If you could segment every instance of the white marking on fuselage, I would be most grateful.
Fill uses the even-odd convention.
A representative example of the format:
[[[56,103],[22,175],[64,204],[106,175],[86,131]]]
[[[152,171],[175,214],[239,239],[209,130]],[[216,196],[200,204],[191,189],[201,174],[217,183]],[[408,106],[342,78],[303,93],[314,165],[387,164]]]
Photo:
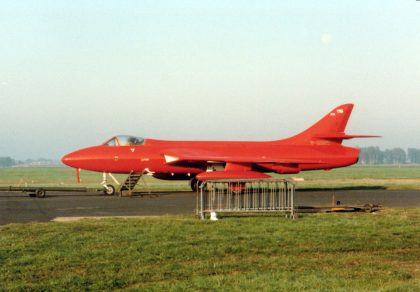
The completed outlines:
[[[338,108],[337,113],[342,114],[344,113],[344,110],[343,109],[339,109]]]
[[[331,115],[329,116],[333,116],[337,115],[333,112],[329,114]]]
[[[164,156],[166,163],[170,163],[178,160],[178,158],[173,156],[168,155],[164,155]]]
[[[135,152],[135,148],[130,148],[131,152]]]

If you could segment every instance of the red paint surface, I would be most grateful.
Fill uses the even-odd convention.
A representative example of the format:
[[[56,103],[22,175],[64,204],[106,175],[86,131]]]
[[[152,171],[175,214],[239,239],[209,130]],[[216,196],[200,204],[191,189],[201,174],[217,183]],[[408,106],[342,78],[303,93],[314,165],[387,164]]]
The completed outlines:
[[[145,172],[154,173],[156,177],[163,179],[190,179],[196,176],[200,180],[216,179],[257,178],[270,177],[264,173],[276,172],[284,174],[310,170],[330,169],[352,165],[358,161],[359,149],[343,146],[342,141],[346,139],[371,137],[375,136],[346,135],[344,131],[353,108],[353,104],[346,104],[338,107],[328,113],[325,117],[303,132],[287,139],[263,142],[237,141],[170,141],[145,139],[143,145],[117,146],[100,145],[86,148],[67,154],[62,158],[62,162],[71,167],[94,171],[116,173]],[[213,165],[223,165],[224,169],[213,169]]]

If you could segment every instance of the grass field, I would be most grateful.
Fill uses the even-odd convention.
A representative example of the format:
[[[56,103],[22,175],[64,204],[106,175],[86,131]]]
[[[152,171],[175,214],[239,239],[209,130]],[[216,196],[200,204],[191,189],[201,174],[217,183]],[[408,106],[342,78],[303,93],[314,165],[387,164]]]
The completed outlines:
[[[277,175],[276,177],[295,177],[304,178],[306,181],[298,183],[298,188],[330,188],[363,187],[397,189],[420,189],[420,166],[378,166],[374,167],[362,166],[355,166],[329,171],[318,171],[302,172],[296,175],[287,175],[281,176]],[[47,186],[76,186],[75,179],[75,170],[65,167],[56,167],[54,168],[0,168],[0,186],[7,186],[11,185],[18,186],[34,186],[38,185]],[[153,190],[190,190],[187,182],[178,181],[172,182],[157,180],[147,176],[145,179],[149,188]],[[102,177],[100,173],[81,171],[82,182],[81,186],[98,187]],[[118,181],[123,181],[126,177],[123,175],[117,175]],[[144,184],[139,183],[139,189],[145,189]]]
[[[0,290],[36,290],[40,291],[134,289],[154,291],[168,290],[177,291],[189,290],[260,291],[322,290],[349,291],[420,291],[420,209],[388,209],[375,214],[317,214],[305,215],[294,221],[280,217],[238,218],[225,218],[216,222],[196,220],[192,217],[161,217],[157,218],[91,220],[68,223],[55,223],[17,224],[0,226]]]

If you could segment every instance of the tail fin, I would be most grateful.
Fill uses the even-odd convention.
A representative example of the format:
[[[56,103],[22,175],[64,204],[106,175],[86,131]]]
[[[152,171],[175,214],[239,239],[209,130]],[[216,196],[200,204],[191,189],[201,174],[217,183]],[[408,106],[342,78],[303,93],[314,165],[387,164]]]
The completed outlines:
[[[336,143],[341,144],[343,139],[349,139],[359,137],[368,137],[366,136],[351,136],[344,133],[345,129],[353,108],[353,104],[345,104],[335,108],[320,120],[312,126],[306,130],[290,138],[286,139],[287,142],[293,144],[304,144],[323,145]]]

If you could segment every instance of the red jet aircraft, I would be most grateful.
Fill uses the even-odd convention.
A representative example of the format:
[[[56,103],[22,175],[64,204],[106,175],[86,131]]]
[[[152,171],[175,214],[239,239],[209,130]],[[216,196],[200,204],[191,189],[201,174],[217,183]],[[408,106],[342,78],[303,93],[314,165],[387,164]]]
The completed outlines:
[[[266,173],[292,174],[310,170],[330,170],[334,168],[344,167],[357,163],[359,156],[360,149],[343,146],[342,141],[346,139],[376,137],[363,135],[347,135],[344,131],[353,108],[353,104],[345,104],[335,108],[315,124],[301,133],[287,139],[259,142],[251,141],[171,141],[148,139],[130,136],[115,136],[101,145],[81,149],[66,155],[62,159],[63,163],[73,168],[101,172],[105,173],[103,184],[111,195],[116,191],[111,185],[106,185],[106,173],[123,173],[139,177],[143,174],[149,174],[156,178],[166,180],[190,180],[192,189],[196,188],[197,181],[202,181],[220,179],[262,179],[271,177]]]

